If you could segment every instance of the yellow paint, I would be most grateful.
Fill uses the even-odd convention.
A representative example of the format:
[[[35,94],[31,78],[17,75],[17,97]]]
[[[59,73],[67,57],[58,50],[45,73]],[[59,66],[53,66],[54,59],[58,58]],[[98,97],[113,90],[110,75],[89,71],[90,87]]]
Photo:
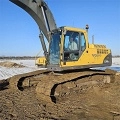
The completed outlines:
[[[78,32],[84,33],[85,38],[86,42],[86,48],[80,57],[77,61],[70,61],[66,62],[65,66],[64,64],[61,60],[61,66],[59,67],[68,67],[77,66],[84,65],[99,64],[103,64],[103,61],[106,56],[110,53],[111,53],[111,50],[106,48],[106,47],[105,45],[93,44],[89,44],[88,41],[88,35],[86,30],[82,29],[67,27],[64,28],[67,30]],[[62,38],[62,42],[64,39],[65,38]],[[60,46],[63,46],[63,42],[62,45]]]
[[[35,65],[36,63],[36,65],[45,66],[46,64],[46,60],[44,56],[42,57],[37,58]]]

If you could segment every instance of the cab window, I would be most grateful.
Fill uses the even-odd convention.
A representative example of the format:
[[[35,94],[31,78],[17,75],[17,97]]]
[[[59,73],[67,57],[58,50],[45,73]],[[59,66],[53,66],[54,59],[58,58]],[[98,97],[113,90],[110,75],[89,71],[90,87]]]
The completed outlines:
[[[64,37],[64,59],[65,61],[78,60],[79,56],[79,46],[80,40],[79,33],[77,32],[71,31],[67,31]]]
[[[83,33],[81,33],[81,37],[80,44],[81,51],[84,51],[86,47],[86,42],[85,37]]]

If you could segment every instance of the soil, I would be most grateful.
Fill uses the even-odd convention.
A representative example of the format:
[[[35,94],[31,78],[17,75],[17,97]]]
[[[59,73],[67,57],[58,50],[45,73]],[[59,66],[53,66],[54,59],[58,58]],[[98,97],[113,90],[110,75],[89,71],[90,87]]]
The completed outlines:
[[[7,61],[3,61],[5,62],[0,62],[0,66],[11,68],[15,67],[16,68],[21,68],[26,66],[24,66],[13,62]]]
[[[66,95],[59,100],[56,104],[54,103],[48,103],[44,101],[39,99],[38,101],[37,96],[37,95],[35,91],[35,86],[28,88],[23,91],[18,90],[14,90],[8,86],[3,89],[0,90],[0,120],[120,120],[120,73],[116,73],[114,81],[104,81],[104,84],[101,84],[101,82],[99,82],[95,85],[91,85],[91,83],[87,82],[90,78],[86,78],[82,79],[88,83],[83,85],[79,90],[77,89],[72,89],[69,95]],[[1,81],[0,85],[4,85],[4,81]],[[6,84],[10,84],[8,83],[6,82]],[[95,76],[98,77],[100,76]]]

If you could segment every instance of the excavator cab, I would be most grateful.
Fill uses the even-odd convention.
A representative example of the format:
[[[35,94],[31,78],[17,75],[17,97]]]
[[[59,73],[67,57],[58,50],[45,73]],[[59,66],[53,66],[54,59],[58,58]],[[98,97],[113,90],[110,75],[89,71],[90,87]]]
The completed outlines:
[[[80,36],[79,32],[75,31],[73,31],[65,29],[65,27],[62,27],[54,31],[51,35],[51,39],[49,49],[49,64],[55,66],[53,65],[57,66],[56,65],[60,66],[62,61],[63,63],[64,61],[64,65],[66,62],[74,61],[77,61],[79,57],[79,53],[80,47],[79,48],[80,40]]]
[[[47,66],[49,70],[54,71],[58,71],[74,69],[79,69],[95,67],[108,66],[110,66],[112,63],[111,49],[107,49],[105,45],[89,44],[88,41],[88,29],[83,29],[68,27],[61,27],[57,29],[52,31],[51,34],[51,38],[49,46],[48,60],[48,64]]]
[[[56,61],[58,65],[60,62],[60,50],[61,52],[61,56],[62,54],[61,59],[63,61],[74,61],[78,60],[79,55],[79,51],[80,47],[79,48],[80,40],[80,34],[78,32],[74,31],[69,31],[71,30],[66,31],[64,28],[64,27],[60,29],[57,32],[53,33],[52,34],[52,38],[50,44],[49,55],[50,53],[49,57],[50,55],[49,61],[50,59],[50,64],[56,64]],[[62,45],[64,46],[61,46]]]

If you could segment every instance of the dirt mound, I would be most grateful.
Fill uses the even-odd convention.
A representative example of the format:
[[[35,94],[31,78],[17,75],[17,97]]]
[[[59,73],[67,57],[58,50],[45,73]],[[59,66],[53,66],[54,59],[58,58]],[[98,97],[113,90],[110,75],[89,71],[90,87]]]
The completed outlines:
[[[45,101],[39,100],[37,99],[35,90],[35,86],[25,89],[22,91],[17,90],[15,91],[14,92],[12,88],[7,87],[1,90],[0,93],[1,98],[0,99],[0,120],[6,120],[4,119],[11,120],[61,120],[120,120],[120,74],[116,74],[114,82],[107,83],[103,84],[102,85],[99,78],[101,77],[97,76],[93,79],[97,79],[98,83],[96,84],[89,84],[88,82],[91,78],[92,77],[80,79],[83,80],[87,82],[87,84],[83,84],[80,88],[79,90],[73,88],[68,96],[67,93],[57,104],[47,103]]]
[[[13,67],[18,68],[26,67],[24,66],[13,62],[7,61],[3,62],[0,62],[0,66],[11,68]]]

